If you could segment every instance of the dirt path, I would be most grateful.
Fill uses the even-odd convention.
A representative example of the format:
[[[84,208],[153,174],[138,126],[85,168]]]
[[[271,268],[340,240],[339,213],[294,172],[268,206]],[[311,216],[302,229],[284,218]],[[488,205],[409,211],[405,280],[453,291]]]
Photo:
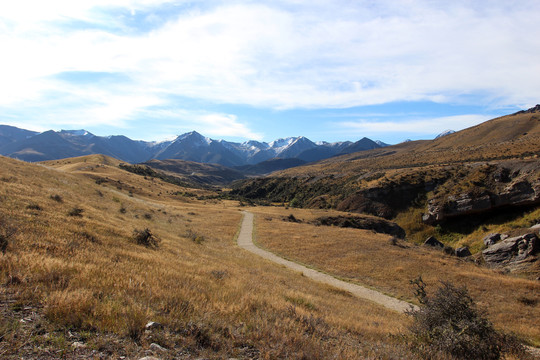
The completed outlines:
[[[411,304],[383,294],[374,290],[358,285],[340,280],[333,277],[288,260],[279,257],[272,253],[257,247],[253,242],[252,236],[253,234],[253,214],[245,211],[238,240],[238,246],[271,261],[291,269],[302,273],[307,277],[316,281],[327,284],[332,286],[349,292],[355,296],[369,300],[395,311],[402,312],[411,309]]]

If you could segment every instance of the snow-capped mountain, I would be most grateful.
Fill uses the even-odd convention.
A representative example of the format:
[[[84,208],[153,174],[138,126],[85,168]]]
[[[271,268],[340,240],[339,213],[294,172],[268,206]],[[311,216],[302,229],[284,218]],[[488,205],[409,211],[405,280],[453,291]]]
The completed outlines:
[[[455,131],[453,130],[447,129],[449,130],[446,130],[442,132],[435,137],[435,139],[439,138],[455,133]]]
[[[338,155],[380,147],[381,146],[366,137],[354,143],[349,141],[332,143],[324,142],[315,143],[303,136],[278,139],[269,143],[251,140],[241,143],[210,139],[194,131],[177,136],[174,140],[158,142],[135,141],[121,135],[101,137],[84,130],[62,130],[57,132],[51,130],[41,133],[33,132],[12,127],[0,125],[0,154],[28,161],[41,161],[100,153],[131,163],[139,163],[154,159],[178,159],[206,163],[214,163],[231,167],[236,166],[253,165],[273,159],[297,159],[303,162],[315,161]]]

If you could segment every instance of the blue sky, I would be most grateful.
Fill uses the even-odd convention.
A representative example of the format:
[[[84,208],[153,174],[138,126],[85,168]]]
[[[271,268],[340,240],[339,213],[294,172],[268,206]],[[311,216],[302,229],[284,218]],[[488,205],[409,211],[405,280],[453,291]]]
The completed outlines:
[[[303,135],[315,141],[356,140],[364,136],[395,144],[406,139],[428,139],[447,129],[459,130],[540,103],[540,3],[536,0],[507,1],[369,0],[278,0],[268,1],[230,0],[226,1],[104,0],[87,1],[53,0],[19,0],[0,3],[0,123],[35,130],[86,129],[97,135],[124,134],[134,139],[163,140],[193,130],[213,138],[240,141],[251,139],[270,141],[282,137]]]

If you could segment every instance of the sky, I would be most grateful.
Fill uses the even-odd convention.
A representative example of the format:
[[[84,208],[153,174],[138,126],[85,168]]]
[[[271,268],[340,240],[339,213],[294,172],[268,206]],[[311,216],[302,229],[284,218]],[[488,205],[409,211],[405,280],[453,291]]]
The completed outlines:
[[[314,141],[356,141],[363,136],[393,144],[409,139],[429,139],[448,129],[461,130],[492,118],[529,108],[540,102],[540,2],[536,0],[304,0],[192,0],[104,0],[84,1],[62,0],[19,0],[0,2],[0,123],[37,131],[68,129],[84,129],[101,136],[121,134],[133,139],[160,141],[194,130],[214,139],[271,141],[278,138],[303,135]]]

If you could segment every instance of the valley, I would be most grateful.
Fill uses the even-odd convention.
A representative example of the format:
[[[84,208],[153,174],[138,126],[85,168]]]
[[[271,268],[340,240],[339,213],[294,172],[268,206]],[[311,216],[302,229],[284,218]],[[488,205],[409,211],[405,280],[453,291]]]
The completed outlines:
[[[538,259],[538,225],[540,221],[539,109],[535,108],[428,141],[409,142],[346,154],[308,163],[301,159],[271,159],[249,175],[222,165],[166,158],[131,164],[122,159],[96,154],[31,163],[0,156],[0,271],[1,291],[0,356],[7,359],[30,358],[48,359],[119,358],[140,359],[147,355],[165,359],[235,358],[246,359],[285,358],[326,359],[418,359],[407,335],[411,317],[332,285],[316,282],[303,274],[306,268],[410,304],[420,305],[410,282],[420,276],[431,293],[442,281],[465,287],[498,331],[514,335],[525,345],[540,347],[540,267]],[[253,214],[253,249],[265,250],[298,266],[291,270],[247,251],[244,241],[239,239],[245,214]],[[505,245],[512,257],[494,265],[486,260],[486,250]],[[527,235],[530,249],[507,245],[509,239]],[[421,245],[430,236],[441,242],[442,247]],[[486,246],[484,238],[494,232],[501,236]],[[466,246],[471,255],[457,257],[456,250]],[[507,358],[533,358],[531,354],[509,354]],[[295,167],[282,167],[284,162]]]

